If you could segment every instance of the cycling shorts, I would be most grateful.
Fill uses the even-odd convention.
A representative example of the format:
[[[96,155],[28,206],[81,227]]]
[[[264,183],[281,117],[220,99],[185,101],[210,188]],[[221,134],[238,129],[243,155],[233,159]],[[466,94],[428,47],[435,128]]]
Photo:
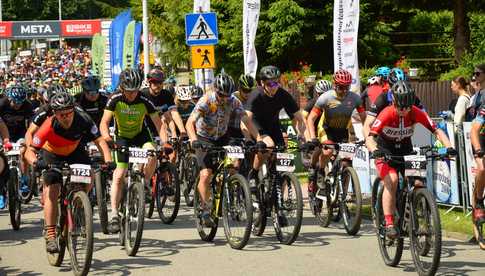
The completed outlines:
[[[392,173],[398,174],[399,171],[404,172],[404,158],[399,158],[394,161],[387,161],[380,159],[375,159],[375,163],[378,175],[382,179],[389,174]],[[395,156],[403,156],[413,153],[413,148],[411,144],[404,144],[403,148],[399,150],[389,150],[389,148],[382,147],[382,144],[378,144],[378,149],[383,152],[390,155]]]
[[[324,129],[326,128],[320,128],[318,132],[318,137],[320,142],[323,143],[326,141],[331,141],[334,143],[347,143],[349,140],[349,133],[348,129],[334,129],[330,128]]]
[[[145,129],[137,135],[131,139],[119,136],[115,136],[115,142],[118,146],[129,147],[136,147],[145,149],[150,150],[155,150],[156,146],[153,140],[148,131]],[[118,168],[127,169],[128,167],[129,156],[129,152],[122,152],[120,149],[115,152],[115,161]]]
[[[219,164],[215,164],[213,161],[216,156],[217,153],[209,151],[198,149],[195,152],[197,159],[198,165],[200,169],[205,169],[205,168],[213,170],[217,169],[217,168]],[[216,140],[211,140],[207,138],[197,135],[197,140],[203,143],[204,145],[209,146],[213,146],[220,147],[228,145],[229,140],[229,136],[225,135]]]
[[[44,149],[40,149],[40,155],[43,160],[48,164],[60,164],[64,163],[73,164],[85,164],[90,165],[91,161],[89,155],[84,146],[80,145],[69,155],[65,156],[57,155],[48,151]],[[62,174],[57,170],[46,170],[43,174],[44,183],[47,185],[52,184],[62,184]]]

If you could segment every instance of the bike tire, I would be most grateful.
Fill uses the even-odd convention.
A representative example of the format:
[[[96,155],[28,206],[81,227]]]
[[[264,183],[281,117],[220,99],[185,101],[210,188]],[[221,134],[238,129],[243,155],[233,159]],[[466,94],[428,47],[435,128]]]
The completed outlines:
[[[201,219],[201,215],[202,209],[200,200],[200,196],[197,188],[194,188],[195,192],[194,193],[194,211],[196,227],[201,240],[208,242],[212,241],[214,238],[217,232],[218,218],[213,218],[214,222],[217,225],[214,227],[206,227],[202,224]],[[198,183],[198,179],[197,177],[197,182],[195,183]]]
[[[222,198],[222,211],[224,230],[226,238],[231,247],[231,248],[239,250],[243,248],[247,245],[251,234],[253,209],[249,184],[243,176],[239,174],[236,174],[229,177],[225,184],[228,187],[223,187],[223,191],[227,188],[229,195],[225,194]],[[241,237],[236,237],[234,229],[230,225],[230,221],[239,221],[246,218],[245,223],[244,220],[238,228],[242,228],[242,233]],[[232,206],[233,202],[239,203],[239,206]],[[232,197],[236,195],[236,199]]]
[[[158,175],[155,173],[151,180],[151,183],[150,188],[151,186],[150,192],[152,196],[150,202],[145,202],[146,206],[145,215],[146,218],[152,218],[155,206],[156,194],[157,193],[156,189],[157,183],[156,179],[158,178]]]
[[[277,239],[283,244],[287,245],[291,245],[297,238],[299,234],[301,228],[303,213],[303,200],[301,186],[299,181],[297,177],[292,173],[281,173],[281,181],[282,185],[285,182],[288,183],[290,188],[294,189],[295,199],[287,201],[289,199],[284,200],[285,210],[291,205],[291,212],[288,212],[287,214],[295,212],[295,217],[292,230],[289,230],[288,234],[285,234],[283,230],[284,226],[279,224],[278,217],[279,209],[276,199],[273,208],[273,224],[275,231]],[[292,189],[288,188],[288,196],[290,193]],[[283,189],[284,187],[282,186],[282,197],[284,194]]]
[[[91,205],[88,195],[83,191],[79,191],[74,194],[70,204],[71,206],[72,225],[68,228],[67,242],[71,265],[74,275],[79,276],[86,276],[90,270],[93,252],[93,217]],[[84,231],[85,239],[85,252],[78,256],[78,249],[76,248],[79,242],[74,240],[78,233],[73,233],[72,229],[76,229],[77,225]],[[77,215],[80,206],[82,206],[83,212],[78,218]],[[80,257],[84,257],[84,261],[82,261]],[[78,234],[82,236],[83,232]]]
[[[377,205],[380,205],[383,203],[378,203],[378,198],[379,188],[381,185],[381,179],[378,177],[374,180],[372,188],[371,201],[371,213],[373,222],[376,229],[378,228],[377,215],[377,209],[375,209],[380,207]]]
[[[145,213],[145,197],[144,190],[145,184],[143,178],[139,176],[131,178],[139,181],[135,181],[129,188],[127,195],[127,200],[128,198],[125,214],[126,214],[125,221],[125,249],[126,253],[130,256],[134,256],[137,254],[139,247],[141,243],[143,231]],[[136,223],[136,227],[133,226],[132,223]]]
[[[342,214],[344,225],[346,232],[350,235],[356,235],[359,231],[361,226],[362,216],[362,196],[360,186],[360,182],[357,174],[354,168],[350,167],[346,167],[342,172],[341,180],[344,180],[344,175],[349,175],[351,181],[353,194],[352,198],[356,197],[355,200],[354,206],[348,205],[347,197],[348,188],[344,182],[344,191],[341,191],[342,198],[340,200],[340,213]],[[355,209],[355,214],[352,216],[350,209]]]
[[[441,226],[439,214],[435,199],[434,198],[430,191],[424,188],[414,189],[412,204],[413,204],[412,209],[413,209],[411,223],[409,231],[410,233],[410,244],[411,254],[417,271],[419,275],[435,275],[440,263],[442,243]],[[419,206],[420,202],[425,204],[428,209],[426,213],[422,211],[425,216],[426,225],[430,221],[432,230],[429,232],[434,236],[429,239],[433,243],[425,256],[421,256],[423,252],[418,244],[421,242],[417,236],[422,231],[418,221],[417,215],[419,212]],[[432,253],[429,265],[425,263],[424,258],[428,258],[428,253]]]
[[[329,226],[332,220],[333,215],[333,211],[331,205],[330,190],[329,192],[330,186],[326,183],[325,178],[321,173],[319,173],[316,181],[321,181],[326,186],[324,194],[325,195],[315,195],[315,205],[314,210],[315,216],[321,226],[325,228]],[[319,189],[317,194],[321,191]]]
[[[21,201],[19,195],[19,174],[17,168],[10,168],[10,175],[8,181],[8,207],[10,216],[10,220],[13,230],[17,231],[20,229],[21,221]]]
[[[404,245],[404,241],[402,237],[397,238],[388,244],[385,231],[385,224],[383,211],[382,207],[382,202],[383,186],[379,185],[377,197],[377,201],[381,203],[381,205],[377,204],[376,213],[376,222],[377,224],[376,231],[379,247],[380,252],[385,264],[389,266],[394,267],[398,265],[401,259]],[[390,252],[391,246],[395,247],[395,252]]]
[[[96,198],[99,216],[100,224],[103,233],[105,234],[109,234],[108,227],[108,213],[106,197],[106,177],[104,173],[100,171],[96,171],[95,174],[95,184]]]
[[[65,210],[63,211],[60,203],[58,203],[58,220],[56,228],[56,238],[58,242],[59,252],[55,253],[48,253],[46,250],[48,262],[51,266],[60,267],[64,259],[65,253],[66,248],[67,244],[65,239],[67,235],[67,226],[65,222],[66,217],[65,216]]]
[[[166,169],[166,171],[170,176],[169,184],[167,186],[163,178],[162,173],[157,175],[156,195],[156,201],[158,213],[161,220],[164,224],[171,224],[177,217],[180,206],[180,185],[176,168],[173,164],[168,163],[164,165]],[[165,191],[169,187],[173,189],[174,195],[167,195]],[[168,208],[167,202],[173,202],[173,208]]]
[[[256,193],[256,197],[259,202],[260,203],[252,202],[253,206],[252,232],[256,236],[262,236],[265,230],[267,223],[267,215],[265,194],[264,185],[264,181],[269,180],[263,178],[261,170],[260,171],[258,177],[259,178],[258,185]]]
[[[184,188],[183,193],[186,204],[189,208],[194,206],[194,187],[196,187],[196,180],[199,173],[199,169],[196,156],[191,154],[185,159],[183,170],[184,168]]]
[[[19,193],[19,197],[21,201],[22,204],[28,204],[31,200],[32,199],[35,192],[36,192],[35,189],[37,184],[35,180],[35,172],[33,172],[33,168],[29,166],[28,168],[29,188],[29,192],[25,194]]]

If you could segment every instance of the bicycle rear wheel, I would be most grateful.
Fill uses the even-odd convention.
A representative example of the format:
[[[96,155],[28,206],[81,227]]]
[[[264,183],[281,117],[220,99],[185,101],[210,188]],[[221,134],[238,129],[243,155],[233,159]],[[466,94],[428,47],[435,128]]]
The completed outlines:
[[[273,211],[273,223],[278,240],[283,244],[290,245],[297,239],[301,227],[303,212],[303,202],[301,186],[296,176],[291,173],[281,173],[281,182],[276,185],[281,185],[281,195],[283,200],[283,204],[280,208],[276,198],[275,201]]]
[[[322,227],[328,227],[332,220],[333,211],[331,207],[330,186],[326,183],[325,178],[320,172],[317,178],[318,183],[324,183],[321,185],[325,185],[325,189],[318,189],[315,195],[315,199],[309,199],[314,201],[313,206],[314,209],[314,213],[319,222]]]
[[[441,252],[441,226],[439,214],[434,197],[427,189],[424,188],[414,189],[412,212],[410,231],[410,246],[412,257],[419,275],[434,275],[439,267]],[[426,251],[422,249],[426,247]]]
[[[354,168],[350,167],[346,167],[342,172],[341,178],[343,190],[340,194],[340,211],[342,215],[344,223],[344,227],[349,235],[355,235],[359,232],[361,224],[362,216],[362,198],[360,186],[360,182],[357,174]]]
[[[93,220],[91,204],[87,194],[83,191],[77,191],[74,195],[70,204],[72,223],[69,227],[67,238],[68,244],[68,250],[70,255],[72,272],[78,276],[88,274],[91,265],[93,250]]]
[[[56,238],[58,243],[59,249],[58,253],[52,253],[46,252],[48,261],[51,266],[59,267],[62,263],[64,259],[66,246],[67,226],[65,222],[66,217],[65,210],[66,209],[62,210],[60,203],[58,203],[58,220],[56,230]]]
[[[391,240],[387,239],[385,229],[385,224],[384,215],[382,207],[382,201],[383,187],[379,182],[377,198],[377,202],[375,210],[376,212],[376,232],[380,251],[384,261],[386,265],[394,267],[398,265],[401,259],[403,250],[403,238],[400,236],[395,239]],[[400,225],[400,221],[399,223],[396,225]]]
[[[252,201],[253,210],[252,221],[252,231],[253,235],[257,236],[261,236],[264,232],[267,222],[267,216],[268,216],[266,208],[266,200],[264,196],[265,192],[264,186],[265,188],[264,182],[269,180],[267,178],[263,178],[263,176],[260,169],[260,175],[257,177],[259,178],[258,185],[255,197],[257,200],[257,202]]]
[[[251,232],[253,211],[252,204],[251,195],[248,182],[241,174],[234,174],[225,183],[226,187],[223,187],[224,195],[222,198],[222,208],[223,222],[226,238],[232,248],[237,249],[241,249],[245,247],[249,240]]]
[[[219,218],[215,217],[212,218],[216,226],[214,227],[208,227],[204,226],[204,225],[201,218],[202,212],[202,208],[200,196],[199,192],[197,188],[197,185],[194,184],[194,210],[196,227],[201,240],[208,242],[212,241],[214,238],[216,234],[218,227],[217,228],[218,223],[218,219]],[[198,177],[195,183],[198,183]]]
[[[131,185],[128,189],[125,216],[125,249],[126,253],[130,256],[135,256],[138,250],[141,243],[144,223],[145,202],[144,185],[145,187],[144,179],[139,176],[133,177]]]
[[[106,196],[106,175],[102,172],[98,170],[98,171],[95,172],[95,184],[96,198],[99,215],[101,229],[104,234],[108,234],[108,216]]]
[[[180,183],[179,183],[177,170],[173,164],[167,163],[164,170],[157,175],[156,196],[157,209],[159,216],[163,223],[168,224],[172,223],[177,216],[179,210],[180,204]]]
[[[151,194],[151,197],[149,202],[145,202],[145,217],[148,218],[152,218],[155,206],[156,196],[157,191],[156,190],[158,175],[159,174],[154,174],[154,176],[152,177],[150,185],[151,189],[149,190]]]
[[[28,168],[28,172],[27,173],[29,181],[28,180],[29,192],[25,193],[19,193],[19,197],[21,201],[22,204],[28,204],[31,200],[33,196],[36,191],[36,184],[37,186],[35,172],[33,172],[33,168],[29,166]]]
[[[10,176],[8,182],[8,202],[9,208],[8,206],[10,216],[10,220],[13,230],[19,230],[21,222],[21,203],[19,195],[19,172],[17,168],[10,168]]]
[[[184,188],[183,193],[185,201],[188,207],[194,207],[194,189],[197,185],[196,181],[199,171],[197,160],[195,156],[191,154],[185,159],[183,169],[184,178],[183,180]]]

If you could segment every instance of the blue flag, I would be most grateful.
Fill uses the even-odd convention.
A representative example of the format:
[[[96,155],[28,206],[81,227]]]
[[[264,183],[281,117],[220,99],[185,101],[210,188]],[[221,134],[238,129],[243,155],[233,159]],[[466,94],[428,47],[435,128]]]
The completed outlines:
[[[112,21],[111,25],[109,39],[110,37],[110,55],[112,83],[112,88],[113,92],[117,88],[121,71],[123,58],[124,37],[124,33],[127,25],[132,20],[131,11],[132,10],[128,10],[121,13]]]
[[[135,67],[137,67],[140,62],[139,57],[140,59],[140,43],[142,31],[142,23],[138,22],[135,26],[135,33],[134,38],[135,42],[134,46]]]

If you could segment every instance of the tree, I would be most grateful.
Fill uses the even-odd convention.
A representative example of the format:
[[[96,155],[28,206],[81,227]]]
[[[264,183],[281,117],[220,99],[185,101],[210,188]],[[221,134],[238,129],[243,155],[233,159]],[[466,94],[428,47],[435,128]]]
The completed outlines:
[[[466,10],[466,1],[460,0],[454,0],[454,40],[455,58],[457,63],[460,63],[463,55],[465,52],[470,50],[470,40],[468,22],[468,18]]]

